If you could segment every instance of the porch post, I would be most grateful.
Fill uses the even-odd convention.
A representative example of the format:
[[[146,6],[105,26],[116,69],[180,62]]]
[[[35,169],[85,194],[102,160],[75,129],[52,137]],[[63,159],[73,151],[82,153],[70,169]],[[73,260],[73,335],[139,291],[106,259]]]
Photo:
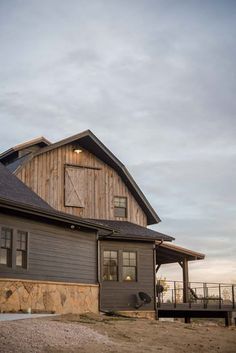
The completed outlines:
[[[189,292],[188,288],[189,282],[188,263],[188,261],[185,257],[182,263],[183,275],[183,301],[184,303],[188,303],[189,297]]]

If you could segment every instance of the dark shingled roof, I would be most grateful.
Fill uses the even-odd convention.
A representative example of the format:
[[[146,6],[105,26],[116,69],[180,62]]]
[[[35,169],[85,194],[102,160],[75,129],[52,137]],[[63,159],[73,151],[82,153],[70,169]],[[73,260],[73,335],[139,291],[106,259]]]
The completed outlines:
[[[0,197],[7,200],[25,204],[32,206],[41,208],[47,210],[52,210],[54,209],[50,206],[42,199],[15,176],[0,163]]]
[[[104,220],[93,219],[92,221],[99,224],[103,225],[108,226],[114,229],[117,233],[107,235],[106,233],[100,231],[100,235],[104,236],[109,236],[111,238],[119,238],[124,239],[124,238],[136,240],[136,239],[149,240],[157,240],[170,241],[174,240],[174,238],[168,235],[163,234],[145,227],[126,221]]]

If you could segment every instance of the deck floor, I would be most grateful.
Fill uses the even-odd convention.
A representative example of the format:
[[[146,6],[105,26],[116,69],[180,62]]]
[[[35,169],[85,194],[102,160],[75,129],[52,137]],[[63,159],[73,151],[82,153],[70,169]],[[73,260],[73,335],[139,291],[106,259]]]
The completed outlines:
[[[205,305],[202,303],[176,303],[178,304],[170,303],[161,303],[158,307],[158,311],[159,309],[172,310],[197,310],[216,311],[236,311],[236,308],[233,308],[232,304],[220,304],[222,305],[216,304],[209,304]]]

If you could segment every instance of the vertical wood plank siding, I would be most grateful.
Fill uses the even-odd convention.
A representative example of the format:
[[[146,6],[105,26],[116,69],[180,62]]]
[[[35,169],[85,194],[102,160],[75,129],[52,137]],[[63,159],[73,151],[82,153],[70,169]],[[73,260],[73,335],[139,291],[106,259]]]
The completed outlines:
[[[152,299],[152,303],[142,306],[139,310],[154,310],[154,282],[153,245],[152,243],[132,242],[110,241],[101,241],[101,310],[135,310],[136,298],[137,293],[141,291],[147,293]],[[121,273],[122,275],[121,263],[119,264],[120,272],[119,281],[102,281],[103,261],[103,250],[117,250],[119,253],[119,260],[122,261],[122,251],[137,251],[137,281],[135,282],[122,281]]]
[[[29,251],[28,264],[28,270],[18,268],[14,270],[10,267],[0,266],[0,277],[5,278],[13,278],[26,279],[82,283],[97,284],[97,245],[95,232],[85,232],[77,230],[64,229],[60,227],[30,220],[24,220],[17,217],[2,215],[0,213],[0,226],[3,225],[29,232],[29,240],[28,247]]]
[[[85,150],[79,154],[73,152],[72,145],[67,145],[39,155],[35,157],[22,168],[16,175],[20,179],[35,192],[53,207],[61,211],[87,218],[95,218],[113,220],[126,220],[143,226],[147,225],[146,215],[116,171],[97,158],[92,154]],[[69,164],[88,167],[85,171],[85,208],[75,207],[65,207],[64,172],[65,164]],[[114,211],[113,200],[114,196],[123,196],[127,197],[128,203],[128,213],[126,219],[114,217]],[[97,169],[89,169],[89,167],[95,168]]]

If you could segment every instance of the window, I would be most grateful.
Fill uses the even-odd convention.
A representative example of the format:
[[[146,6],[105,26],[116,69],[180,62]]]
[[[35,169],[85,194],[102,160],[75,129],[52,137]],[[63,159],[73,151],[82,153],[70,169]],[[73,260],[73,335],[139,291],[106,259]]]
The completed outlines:
[[[27,268],[27,240],[28,236],[27,232],[18,230],[17,233],[17,238],[16,257],[16,266],[18,267]]]
[[[108,281],[117,281],[118,279],[118,252],[116,251],[104,251],[103,254],[103,280]]]
[[[115,217],[119,217],[126,218],[127,216],[127,198],[125,197],[114,197],[114,215]]]
[[[137,279],[137,257],[136,252],[123,252],[123,281],[136,281]]]
[[[4,227],[2,227],[1,230],[1,237],[0,260],[0,264],[5,265],[10,267],[12,264],[12,233],[13,233],[12,229]]]

